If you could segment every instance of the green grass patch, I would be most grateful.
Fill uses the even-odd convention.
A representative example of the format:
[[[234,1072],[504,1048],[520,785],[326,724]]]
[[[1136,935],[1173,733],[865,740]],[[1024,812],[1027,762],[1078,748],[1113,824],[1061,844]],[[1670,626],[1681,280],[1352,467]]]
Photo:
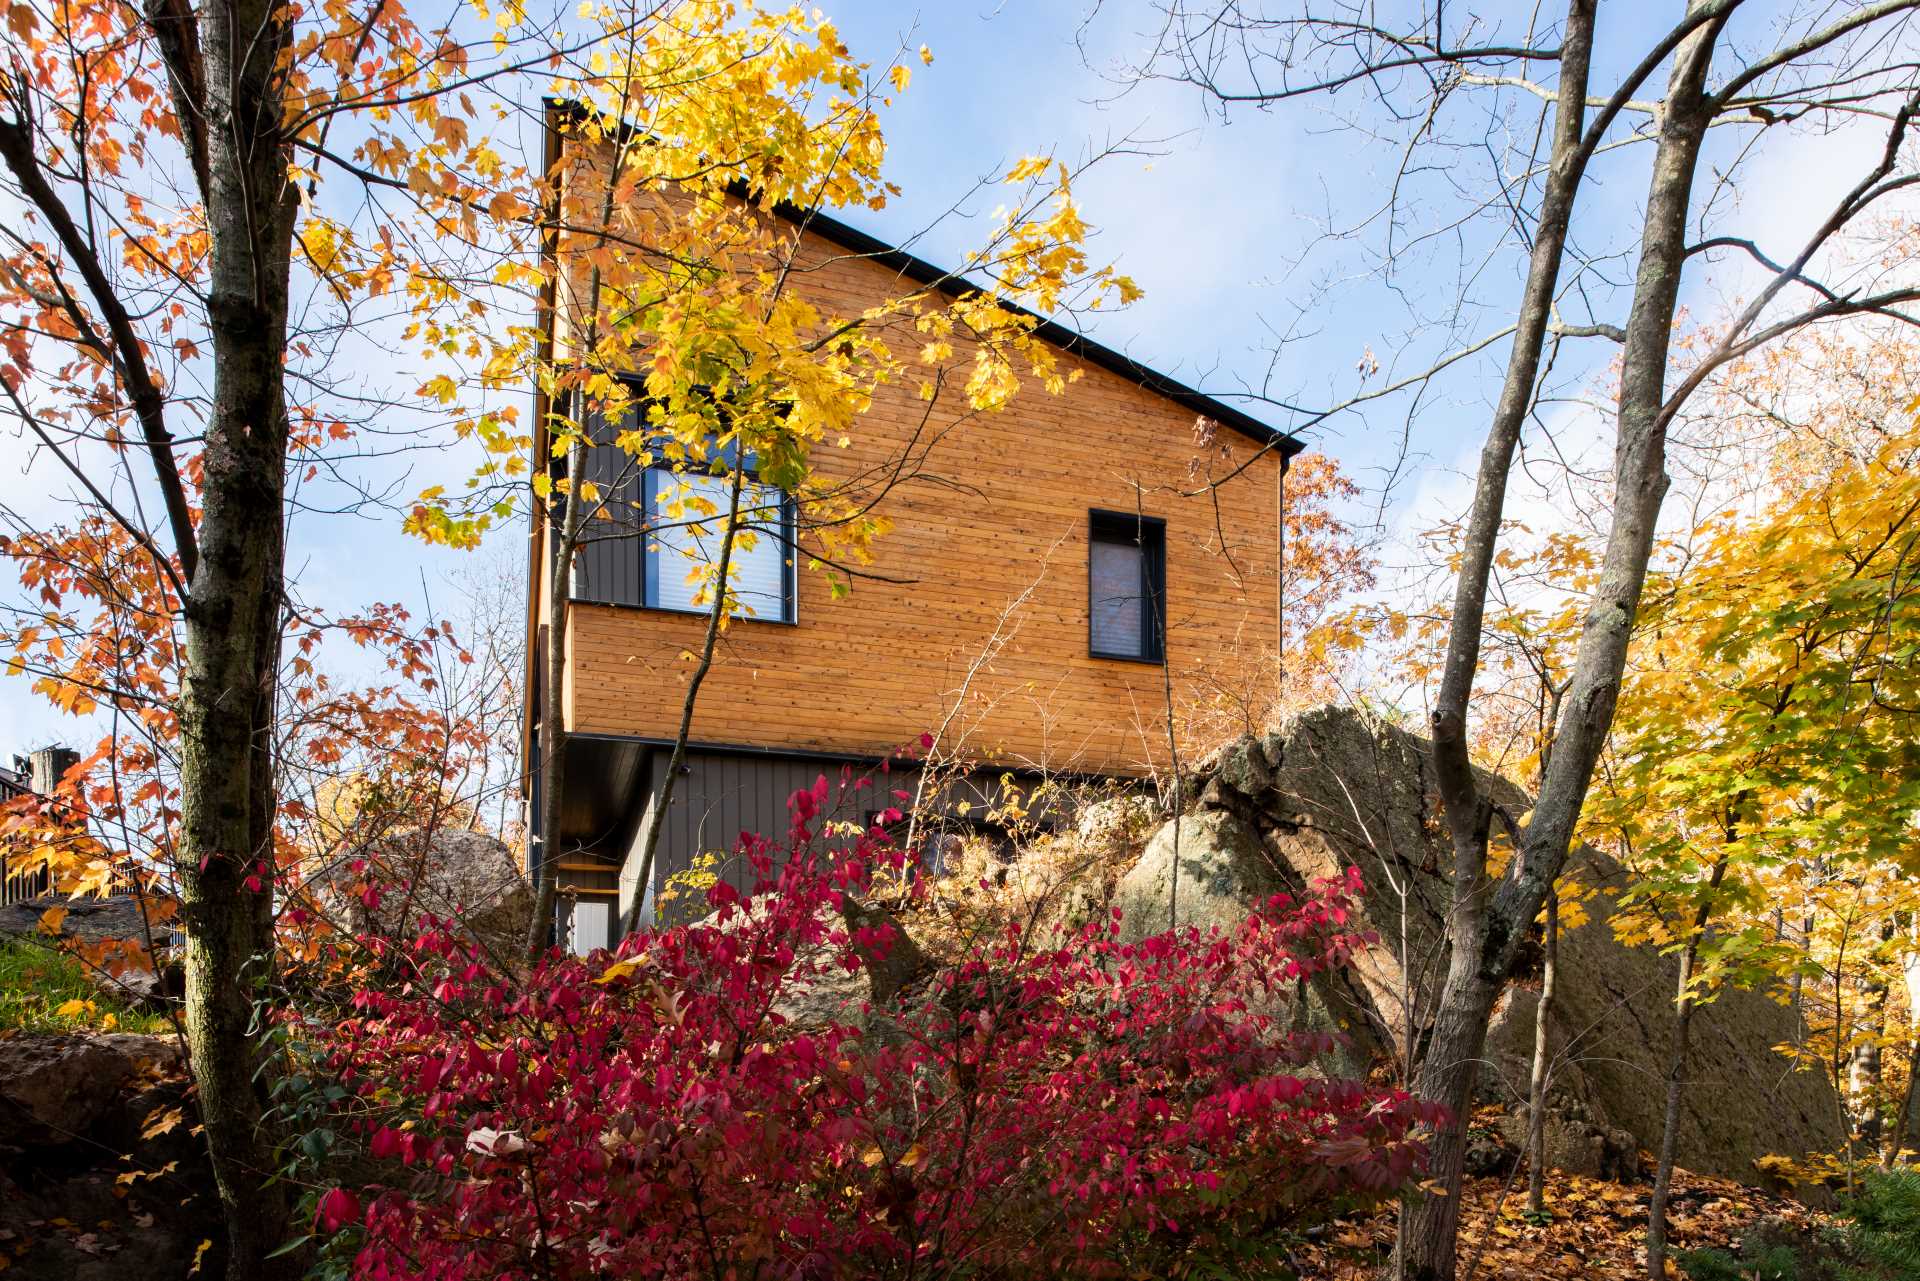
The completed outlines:
[[[40,1033],[111,1030],[161,1034],[172,1030],[171,1021],[162,1015],[131,1010],[124,1002],[105,995],[90,982],[81,961],[30,940],[0,939],[0,1029]]]

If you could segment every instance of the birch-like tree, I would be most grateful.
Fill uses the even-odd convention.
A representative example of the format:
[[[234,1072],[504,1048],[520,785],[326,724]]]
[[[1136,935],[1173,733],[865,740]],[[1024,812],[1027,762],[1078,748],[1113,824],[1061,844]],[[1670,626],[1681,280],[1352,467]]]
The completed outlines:
[[[1692,397],[1723,366],[1803,327],[1866,313],[1905,317],[1920,288],[1882,267],[1831,274],[1848,230],[1919,183],[1910,133],[1916,98],[1911,0],[1762,14],[1741,0],[1693,0],[1658,11],[1582,0],[1508,15],[1481,4],[1424,4],[1396,16],[1364,3],[1246,5],[1172,0],[1150,7],[1154,53],[1134,74],[1188,83],[1221,111],[1365,99],[1364,126],[1383,159],[1382,185],[1346,232],[1374,249],[1383,273],[1434,236],[1474,245],[1461,280],[1484,280],[1486,262],[1512,262],[1515,285],[1503,299],[1476,285],[1457,302],[1414,317],[1430,346],[1363,391],[1316,406],[1268,389],[1304,429],[1436,388],[1437,381],[1497,357],[1498,394],[1491,398],[1429,723],[1452,854],[1448,968],[1416,1079],[1419,1092],[1453,1116],[1435,1137],[1433,1181],[1405,1205],[1395,1267],[1409,1281],[1454,1277],[1465,1130],[1491,1011],[1563,865],[1609,729],[1666,493],[1668,430]],[[1614,446],[1601,558],[1552,737],[1553,751],[1530,816],[1504,813],[1477,784],[1469,757],[1469,709],[1480,668],[1490,583],[1506,525],[1510,474],[1568,342],[1617,344],[1617,385],[1604,411]],[[1728,194],[1752,161],[1808,131],[1873,130],[1877,142],[1859,172],[1834,182],[1826,212],[1796,244],[1762,244]],[[1712,264],[1744,259],[1758,283],[1708,341],[1682,348],[1674,331],[1684,285]],[[1635,181],[1645,193],[1619,242],[1617,212],[1590,211],[1601,179]],[[1517,853],[1495,874],[1487,853],[1496,828],[1508,832]]]

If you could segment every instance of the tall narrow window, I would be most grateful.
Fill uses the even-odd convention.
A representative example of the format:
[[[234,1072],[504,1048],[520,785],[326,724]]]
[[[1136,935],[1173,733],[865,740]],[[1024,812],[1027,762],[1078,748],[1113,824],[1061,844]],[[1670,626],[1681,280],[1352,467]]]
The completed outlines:
[[[597,497],[586,514],[570,583],[574,600],[705,614],[725,533],[731,489],[732,448],[709,447],[706,459],[687,463],[681,472],[665,466],[641,468],[635,455],[616,443],[625,425],[593,416],[590,426],[591,445],[575,446],[563,467],[596,486]],[[740,528],[729,560],[735,617],[790,623],[796,620],[796,580],[793,549],[796,513],[791,498],[777,487],[758,482],[751,453],[740,503]]]
[[[646,477],[646,503],[652,529],[647,548],[645,605],[661,609],[704,613],[719,585],[713,580],[722,553],[732,489],[731,460],[716,454],[713,474],[654,467]],[[779,622],[795,622],[794,515],[790,498],[777,488],[757,482],[750,454],[739,502],[740,520],[729,559],[729,579],[735,599],[734,616]]]
[[[1164,657],[1165,607],[1165,522],[1131,514],[1095,511],[1090,516],[1089,591],[1089,646],[1092,656],[1159,663]]]

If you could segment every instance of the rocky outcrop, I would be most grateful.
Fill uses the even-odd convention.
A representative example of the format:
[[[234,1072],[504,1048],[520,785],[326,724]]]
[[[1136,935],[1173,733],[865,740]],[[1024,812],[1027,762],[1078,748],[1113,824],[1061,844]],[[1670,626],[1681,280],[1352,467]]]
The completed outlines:
[[[1214,809],[1204,809],[1166,822],[1150,839],[1136,866],[1123,877],[1116,893],[1116,904],[1137,932],[1146,933],[1175,924],[1230,928],[1246,915],[1248,906],[1284,888],[1275,877],[1257,831],[1234,814]]]
[[[180,1051],[172,1042],[132,1034],[76,1035],[63,1036],[19,1036],[0,1041],[0,1146],[22,1149],[55,1147],[86,1138],[116,1104],[124,1088],[141,1072],[163,1071],[180,1063]]]
[[[150,902],[144,913],[141,901],[127,894],[103,898],[69,898],[65,896],[42,896],[0,906],[0,935],[34,936],[47,934],[41,923],[51,909],[58,911],[60,924],[53,936],[80,945],[125,944],[144,949],[150,935],[157,945],[164,945],[169,928],[160,918],[166,915]]]
[[[1309,993],[1318,1017],[1347,1033],[1353,1055],[1378,1062],[1400,1059],[1423,1043],[1445,966],[1448,855],[1425,740],[1347,709],[1325,708],[1298,717],[1274,733],[1237,739],[1203,762],[1190,784],[1198,803],[1180,822],[1177,911],[1171,822],[1158,831],[1120,887],[1119,898],[1136,934],[1180,923],[1231,924],[1253,901],[1358,867],[1365,881],[1365,925],[1379,937],[1346,974],[1326,976]],[[1597,851],[1581,849],[1567,873],[1592,891],[1586,924],[1563,932],[1550,1040],[1555,1056],[1547,1148],[1556,1165],[1588,1175],[1620,1175],[1659,1140],[1667,1057],[1674,1030],[1673,961],[1650,949],[1621,946],[1608,923],[1627,884],[1621,867]],[[1834,1149],[1843,1139],[1833,1093],[1822,1077],[1791,1069],[1773,1047],[1793,1039],[1792,1014],[1762,993],[1727,991],[1697,1013],[1678,1143],[1679,1163],[1698,1172],[1752,1181],[1758,1157]],[[1502,1131],[1515,1143],[1524,1133],[1524,1108],[1533,1044],[1539,953],[1528,953],[1496,1012],[1480,1077],[1483,1100],[1509,1109]],[[1514,785],[1489,775],[1481,782],[1516,813],[1531,803]]]
[[[450,922],[496,957],[511,957],[523,950],[533,907],[532,890],[511,847],[489,834],[457,828],[405,829],[390,833],[336,860],[310,880],[310,885],[355,933],[373,933],[392,938],[410,937],[427,918]],[[376,891],[370,898],[362,892],[369,885]]]
[[[9,1264],[5,1275],[36,1281],[110,1281],[131,1276],[184,1277],[199,1263],[201,1275],[219,1275],[222,1231],[203,1139],[198,1134],[181,1051],[175,1039],[127,1034],[13,1035],[0,1037],[0,1248]],[[201,1242],[216,1242],[202,1258]]]

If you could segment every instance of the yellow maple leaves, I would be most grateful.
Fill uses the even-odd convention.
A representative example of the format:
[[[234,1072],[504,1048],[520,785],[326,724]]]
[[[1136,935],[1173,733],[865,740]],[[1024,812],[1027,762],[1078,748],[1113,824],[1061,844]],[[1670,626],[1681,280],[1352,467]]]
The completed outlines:
[[[970,259],[984,284],[977,292],[914,285],[844,316],[815,295],[798,264],[819,250],[799,229],[810,209],[883,205],[898,190],[886,180],[879,108],[911,85],[910,58],[872,71],[818,12],[689,0],[664,15],[641,15],[619,5],[583,3],[577,15],[592,33],[551,82],[561,163],[552,175],[500,167],[472,112],[443,103],[409,110],[432,141],[423,148],[381,129],[360,149],[369,166],[403,184],[448,232],[502,247],[501,260],[479,273],[457,259],[395,258],[416,317],[407,334],[428,357],[463,365],[423,380],[418,395],[435,410],[468,422],[470,398],[532,381],[549,397],[555,446],[599,432],[643,464],[684,470],[691,446],[715,434],[758,459],[762,478],[793,500],[814,563],[864,563],[884,525],[858,496],[814,478],[813,447],[853,437],[878,388],[904,378],[907,366],[888,337],[903,324],[950,318],[917,352],[915,392],[956,398],[956,412],[998,410],[1029,382],[1056,394],[1074,381],[1013,302],[1042,312],[1139,296],[1131,279],[1091,265],[1083,246],[1089,227],[1070,193],[1071,170],[1043,156],[1020,162],[1008,174],[1023,196]],[[428,540],[471,546],[495,520],[493,480],[533,472],[525,434],[503,431],[483,441],[490,454],[515,460],[483,464],[465,494],[441,484],[421,493],[406,526]],[[466,279],[482,275],[499,288],[551,291],[552,344],[543,325],[501,329],[489,309],[462,310]],[[303,249],[320,270],[340,269],[353,248],[343,233],[319,218],[308,220]],[[534,476],[533,496],[599,500]],[[726,403],[724,427],[702,404]]]

